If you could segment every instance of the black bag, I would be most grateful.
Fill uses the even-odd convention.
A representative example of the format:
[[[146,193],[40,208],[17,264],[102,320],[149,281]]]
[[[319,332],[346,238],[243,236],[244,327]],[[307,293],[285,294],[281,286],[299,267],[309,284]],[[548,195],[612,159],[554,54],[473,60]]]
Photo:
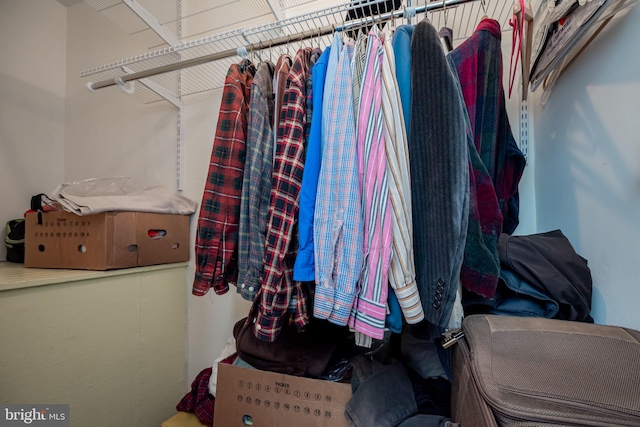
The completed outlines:
[[[25,219],[15,219],[7,222],[6,225],[6,232],[5,243],[7,252],[6,259],[7,261],[17,263],[24,263],[25,251]]]

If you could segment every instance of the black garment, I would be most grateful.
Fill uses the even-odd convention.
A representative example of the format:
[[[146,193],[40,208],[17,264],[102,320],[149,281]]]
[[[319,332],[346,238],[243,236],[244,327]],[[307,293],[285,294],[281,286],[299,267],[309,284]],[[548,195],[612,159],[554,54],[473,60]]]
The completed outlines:
[[[237,322],[234,327],[233,334],[236,339],[236,344],[238,355],[241,359],[258,369],[298,376],[312,377],[317,378],[322,376],[331,363],[337,359],[342,359],[347,347],[347,339],[350,335],[348,328],[335,325],[323,320],[312,319],[304,332],[298,332],[295,326],[285,322],[281,332],[276,341],[269,343],[257,339],[251,331],[254,324],[247,322],[246,318]]]
[[[442,377],[430,378],[423,378],[411,369],[406,369],[411,381],[419,414],[437,415],[450,418],[451,416],[451,383],[446,379]]]
[[[443,52],[438,33],[426,18],[416,26],[411,41],[411,86],[412,90],[411,119],[411,130],[408,140],[408,150],[411,174],[411,199],[412,205],[415,276],[425,316],[424,325],[413,325],[410,332],[416,337],[429,340],[440,337],[449,322],[457,291],[465,252],[470,209],[469,148],[465,124],[467,120],[465,106],[461,96],[457,76]]]
[[[592,278],[586,260],[576,253],[568,240],[559,229],[550,232],[524,236],[511,236],[507,234],[501,234],[498,246],[500,262],[503,269],[511,270],[535,288],[549,296],[559,304],[559,310],[554,318],[566,320],[594,322],[590,315],[592,294]]]

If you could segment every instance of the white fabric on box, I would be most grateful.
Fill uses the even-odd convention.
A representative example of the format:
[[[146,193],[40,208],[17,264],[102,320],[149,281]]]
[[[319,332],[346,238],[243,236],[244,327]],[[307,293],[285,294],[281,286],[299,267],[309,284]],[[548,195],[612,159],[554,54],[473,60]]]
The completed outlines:
[[[192,214],[196,211],[197,203],[180,195],[169,192],[166,188],[159,186],[150,187],[140,190],[133,185],[129,177],[117,177],[115,178],[95,178],[79,181],[63,183],[54,190],[52,198],[58,202],[64,210],[81,216],[110,211],[128,211],[186,215]]]
[[[217,376],[218,370],[218,366],[221,361],[236,353],[236,341],[234,337],[230,337],[228,340],[219,357],[214,360],[212,367],[212,373],[210,378],[209,387],[209,391],[212,396],[216,397]]]

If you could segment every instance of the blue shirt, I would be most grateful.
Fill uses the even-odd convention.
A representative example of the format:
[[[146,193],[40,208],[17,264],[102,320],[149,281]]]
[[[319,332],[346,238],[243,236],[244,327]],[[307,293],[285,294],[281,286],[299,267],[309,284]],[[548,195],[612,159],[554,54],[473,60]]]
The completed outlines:
[[[394,33],[392,40],[392,46],[395,58],[396,76],[404,115],[405,127],[408,138],[410,134],[411,90],[411,40],[415,26],[403,25],[398,27]]]
[[[329,46],[322,54],[312,69],[312,96],[313,108],[309,138],[307,143],[305,164],[300,195],[300,200],[298,224],[298,234],[299,246],[294,268],[293,279],[299,281],[315,281],[313,226],[313,220],[315,209],[317,188],[321,165],[322,151],[322,108],[325,79],[331,49]]]

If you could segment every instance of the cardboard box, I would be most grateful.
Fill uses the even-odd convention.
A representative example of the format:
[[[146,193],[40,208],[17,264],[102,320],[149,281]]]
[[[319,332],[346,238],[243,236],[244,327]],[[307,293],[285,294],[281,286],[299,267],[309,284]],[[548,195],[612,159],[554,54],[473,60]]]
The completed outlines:
[[[48,212],[44,213],[29,213],[26,218],[25,249],[25,267],[103,270],[189,261],[189,216],[130,212],[110,212],[86,216],[80,216],[66,212]]]
[[[264,371],[248,369],[221,363],[218,368],[217,389],[214,418],[214,426],[229,427],[244,427],[248,425],[276,427],[304,426],[325,427],[349,427],[344,414],[345,407],[352,394],[350,384],[332,382],[292,376]]]
[[[161,427],[203,427],[196,415],[192,413],[178,412],[177,414],[162,423]]]

